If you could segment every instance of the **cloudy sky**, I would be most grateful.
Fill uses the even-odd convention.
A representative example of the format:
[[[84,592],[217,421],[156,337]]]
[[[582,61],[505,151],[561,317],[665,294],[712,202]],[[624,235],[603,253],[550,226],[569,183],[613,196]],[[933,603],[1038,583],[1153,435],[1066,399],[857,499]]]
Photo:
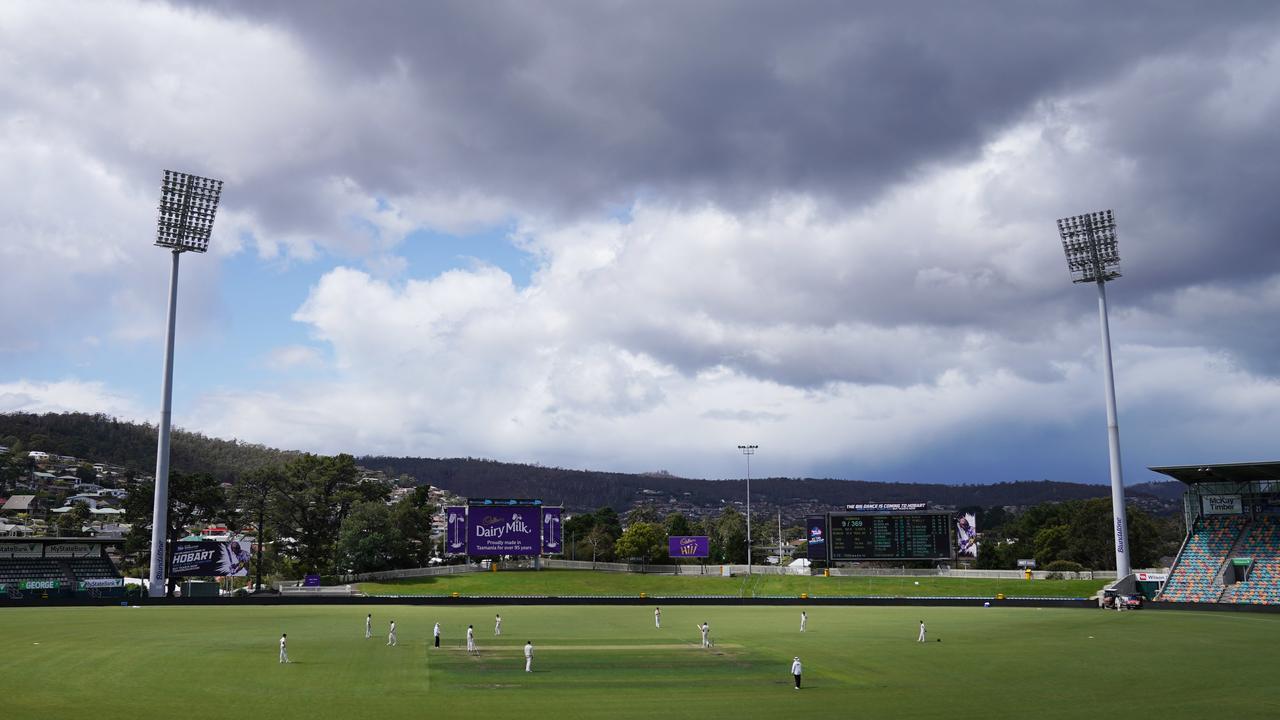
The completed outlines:
[[[174,423],[207,434],[312,451],[479,457],[579,468],[740,478],[739,443],[759,444],[751,474],[942,482],[1042,479],[1108,481],[1096,290],[1070,283],[1054,219],[1114,207],[1120,227],[1123,278],[1108,285],[1126,481],[1154,479],[1147,465],[1280,459],[1280,201],[1280,6],[1270,3],[455,2],[40,2],[0,2],[0,411],[82,410],[152,421],[158,418],[169,253],[153,245],[160,178],[166,167],[226,181],[209,254],[182,256]]]

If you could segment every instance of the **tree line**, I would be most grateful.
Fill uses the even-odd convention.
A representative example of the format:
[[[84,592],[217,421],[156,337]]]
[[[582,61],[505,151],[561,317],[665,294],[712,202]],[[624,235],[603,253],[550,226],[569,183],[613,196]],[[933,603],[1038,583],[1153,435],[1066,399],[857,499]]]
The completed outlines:
[[[325,575],[425,566],[432,555],[431,519],[435,509],[429,501],[429,487],[419,487],[395,504],[387,504],[393,485],[385,480],[364,477],[351,455],[324,456],[301,454],[285,462],[254,469],[229,488],[210,473],[171,472],[169,482],[170,505],[165,533],[169,545],[185,536],[190,529],[213,524],[253,532],[262,551],[255,559],[255,575],[300,576],[311,573]],[[129,494],[125,508],[132,525],[124,544],[126,563],[144,575],[149,561],[154,489],[152,483],[141,483]]]

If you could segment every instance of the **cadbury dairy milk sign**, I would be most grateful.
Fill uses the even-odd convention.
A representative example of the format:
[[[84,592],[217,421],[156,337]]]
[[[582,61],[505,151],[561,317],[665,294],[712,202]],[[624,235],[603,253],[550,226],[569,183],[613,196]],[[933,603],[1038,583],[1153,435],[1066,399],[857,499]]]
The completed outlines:
[[[541,542],[540,531],[541,513],[538,507],[476,507],[472,506],[467,514],[468,555],[500,555],[504,554],[539,555]]]
[[[669,536],[669,554],[673,559],[686,558],[705,558],[709,556],[709,536]]]

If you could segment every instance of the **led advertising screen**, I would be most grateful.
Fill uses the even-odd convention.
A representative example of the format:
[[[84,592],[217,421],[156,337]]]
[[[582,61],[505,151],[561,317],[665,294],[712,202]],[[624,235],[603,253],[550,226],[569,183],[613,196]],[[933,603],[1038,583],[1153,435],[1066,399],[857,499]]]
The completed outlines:
[[[467,523],[468,555],[477,556],[512,555],[539,555],[541,548],[541,509],[537,507],[523,507],[473,506],[468,508]]]

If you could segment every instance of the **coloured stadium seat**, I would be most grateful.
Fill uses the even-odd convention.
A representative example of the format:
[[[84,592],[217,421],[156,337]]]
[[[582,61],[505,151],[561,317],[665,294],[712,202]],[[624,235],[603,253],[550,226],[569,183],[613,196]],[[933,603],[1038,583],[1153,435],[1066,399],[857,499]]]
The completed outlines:
[[[1250,523],[1238,548],[1232,556],[1252,559],[1252,566],[1247,579],[1228,587],[1222,595],[1221,602],[1249,604],[1280,604],[1280,516],[1261,516]]]
[[[1240,537],[1247,520],[1239,515],[1206,516],[1196,521],[1192,533],[1188,538],[1158,599],[1165,601],[1190,602],[1217,602],[1224,589],[1221,578],[1223,569],[1231,549]]]

